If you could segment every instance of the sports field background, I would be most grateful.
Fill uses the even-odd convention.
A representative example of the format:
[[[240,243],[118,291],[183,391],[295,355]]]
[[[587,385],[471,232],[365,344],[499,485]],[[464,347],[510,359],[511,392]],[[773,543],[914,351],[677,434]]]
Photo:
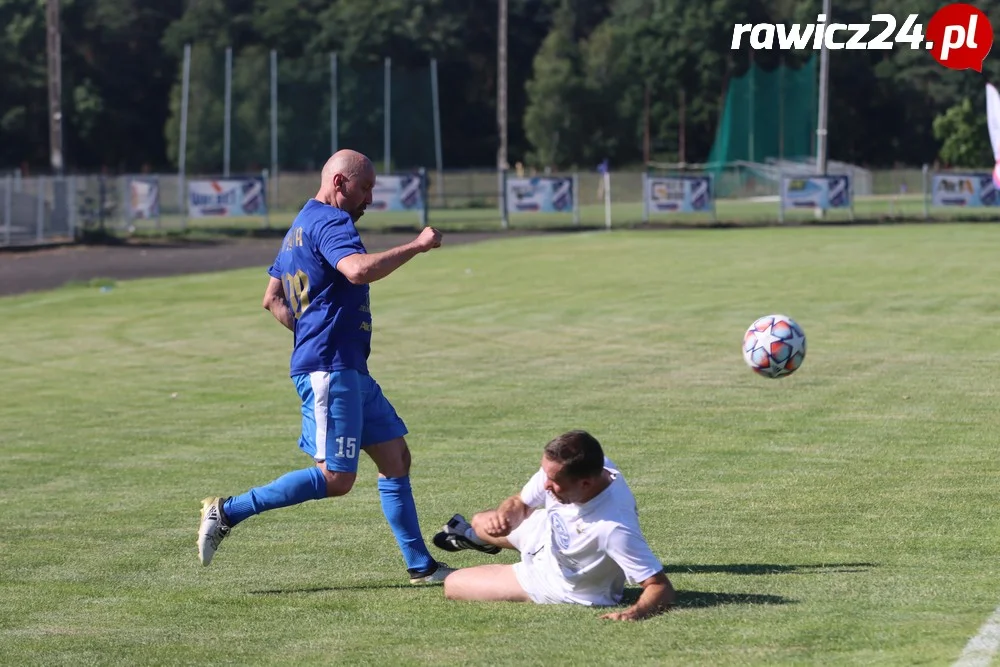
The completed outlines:
[[[375,328],[372,370],[411,428],[414,489],[426,537],[455,512],[475,512],[516,491],[537,467],[543,442],[568,428],[590,429],[622,468],[636,495],[645,532],[680,594],[676,611],[640,624],[601,623],[594,609],[446,602],[439,588],[411,588],[378,503],[374,467],[366,458],[350,496],[268,513],[234,529],[209,569],[199,566],[194,545],[201,497],[235,493],[309,463],[296,450],[298,402],[286,371],[290,336],[260,308],[262,269],[75,287],[2,299],[3,417],[0,421],[0,663],[7,664],[616,664],[951,664],[1000,601],[996,555],[1000,364],[995,225],[954,224],[733,230],[584,232],[449,247],[421,256],[371,290]],[[809,338],[802,370],[779,381],[753,376],[739,355],[743,330],[758,316],[778,312],[795,317]],[[492,562],[481,554],[445,554],[451,566]]]
[[[819,220],[813,210],[785,211],[785,225],[858,222],[995,221],[998,214],[989,208],[925,207],[922,172],[918,169],[872,171],[872,195],[856,195],[853,210],[830,210]],[[302,204],[316,193],[320,175],[305,173],[284,173],[269,185],[269,214],[266,218],[185,218],[177,212],[177,178],[172,175],[160,175],[162,217],[158,220],[134,220],[132,233],[140,235],[257,232],[266,228],[275,233],[286,230]],[[600,176],[593,173],[577,173],[579,216],[568,213],[509,213],[508,220],[510,229],[545,229],[606,228],[609,216],[612,229],[644,226],[642,173],[622,170],[611,175],[611,211],[606,210]],[[497,172],[493,171],[445,172],[441,177],[429,172],[428,223],[445,231],[502,231]],[[649,225],[691,227],[719,225],[734,226],[778,225],[781,219],[776,195],[752,196],[745,195],[717,198],[715,214],[649,214]],[[419,212],[378,212],[370,210],[359,224],[366,230],[418,230],[422,223]],[[764,192],[776,192],[776,185],[760,181],[754,189]],[[87,185],[92,191],[98,183],[92,179]],[[727,182],[733,182],[734,174],[726,173]],[[116,221],[112,226],[125,226]]]
[[[651,215],[648,224],[643,223],[643,206],[638,203],[613,204],[611,208],[611,229],[651,227],[701,227],[730,226],[735,227],[819,225],[823,224],[925,222],[995,222],[998,215],[989,209],[977,210],[931,207],[925,221],[925,206],[920,195],[876,196],[857,199],[853,210],[829,210],[819,219],[813,210],[785,210],[785,220],[780,222],[777,201],[718,200],[715,218],[708,214]],[[191,236],[221,233],[258,233],[265,229],[274,234],[283,233],[290,225],[297,211],[271,212],[266,223],[263,218],[185,218],[173,215],[162,216],[159,229],[152,220],[136,223],[131,234],[138,236],[158,236],[182,233]],[[572,214],[552,213],[531,213],[510,215],[508,229],[545,230],[607,229],[607,214],[604,204],[581,205],[578,222]],[[430,209],[427,224],[445,231],[503,231],[500,213],[494,208],[462,208],[458,209]],[[359,223],[359,228],[375,231],[419,231],[422,222],[417,214],[398,212],[367,212]]]

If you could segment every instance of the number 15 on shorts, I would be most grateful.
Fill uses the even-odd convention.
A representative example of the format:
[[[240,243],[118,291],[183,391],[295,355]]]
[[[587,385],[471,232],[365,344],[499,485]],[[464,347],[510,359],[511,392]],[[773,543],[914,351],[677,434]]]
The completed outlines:
[[[335,457],[340,458],[355,459],[357,455],[357,438],[345,438],[343,436],[335,438],[338,445],[338,447]]]

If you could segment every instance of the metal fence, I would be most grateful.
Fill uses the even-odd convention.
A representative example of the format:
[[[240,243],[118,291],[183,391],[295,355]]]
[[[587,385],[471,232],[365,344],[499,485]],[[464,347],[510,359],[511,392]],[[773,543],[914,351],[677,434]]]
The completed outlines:
[[[246,232],[269,229],[276,233],[286,229],[303,203],[318,192],[320,173],[285,172],[265,180],[267,191],[267,215],[253,218],[190,218],[187,209],[188,194],[178,174],[44,176],[40,177],[0,176],[0,247],[69,242],[83,238],[90,232],[149,234],[176,232]],[[545,175],[573,178],[573,213],[512,213],[509,218],[502,176],[494,169],[426,172],[425,196],[428,222],[443,229],[488,231],[508,227],[546,227],[603,226],[608,216],[613,216],[615,225],[626,226],[648,221],[648,210],[644,210],[644,171],[614,171],[607,181],[597,172],[555,173]],[[867,219],[888,217],[927,218],[928,179],[921,169],[899,169],[866,172],[855,178],[853,194],[863,206],[860,214]],[[761,170],[744,171],[734,166],[715,176],[720,214],[711,221],[752,222],[778,222],[778,183]],[[424,219],[415,212],[368,212],[363,221],[364,229],[419,228]],[[138,177],[156,182],[159,194],[156,214],[136,217],[129,184]],[[945,217],[965,216],[977,219],[1000,219],[1000,209],[981,208],[975,211],[950,210]],[[507,177],[544,175],[510,171]]]
[[[78,183],[75,177],[49,178],[43,177],[22,179],[14,174],[0,180],[0,206],[2,210],[2,224],[0,228],[0,245],[7,246],[35,244],[63,240],[71,240],[75,238],[81,208],[78,204]]]

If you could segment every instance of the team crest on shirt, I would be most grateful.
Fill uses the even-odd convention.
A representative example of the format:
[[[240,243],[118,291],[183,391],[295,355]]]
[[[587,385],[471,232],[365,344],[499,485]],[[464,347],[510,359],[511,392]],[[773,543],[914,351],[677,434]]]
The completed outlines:
[[[555,544],[562,550],[568,549],[570,542],[570,533],[562,517],[554,512],[549,514],[553,537]]]

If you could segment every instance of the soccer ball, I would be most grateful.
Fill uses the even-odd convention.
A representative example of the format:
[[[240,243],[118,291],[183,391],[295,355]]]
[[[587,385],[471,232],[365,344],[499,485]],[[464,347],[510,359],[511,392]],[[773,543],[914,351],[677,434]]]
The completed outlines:
[[[770,378],[778,378],[789,375],[800,367],[806,355],[806,339],[802,328],[792,319],[784,315],[775,314],[759,318],[745,331],[743,342],[743,356],[749,367],[758,374]]]

